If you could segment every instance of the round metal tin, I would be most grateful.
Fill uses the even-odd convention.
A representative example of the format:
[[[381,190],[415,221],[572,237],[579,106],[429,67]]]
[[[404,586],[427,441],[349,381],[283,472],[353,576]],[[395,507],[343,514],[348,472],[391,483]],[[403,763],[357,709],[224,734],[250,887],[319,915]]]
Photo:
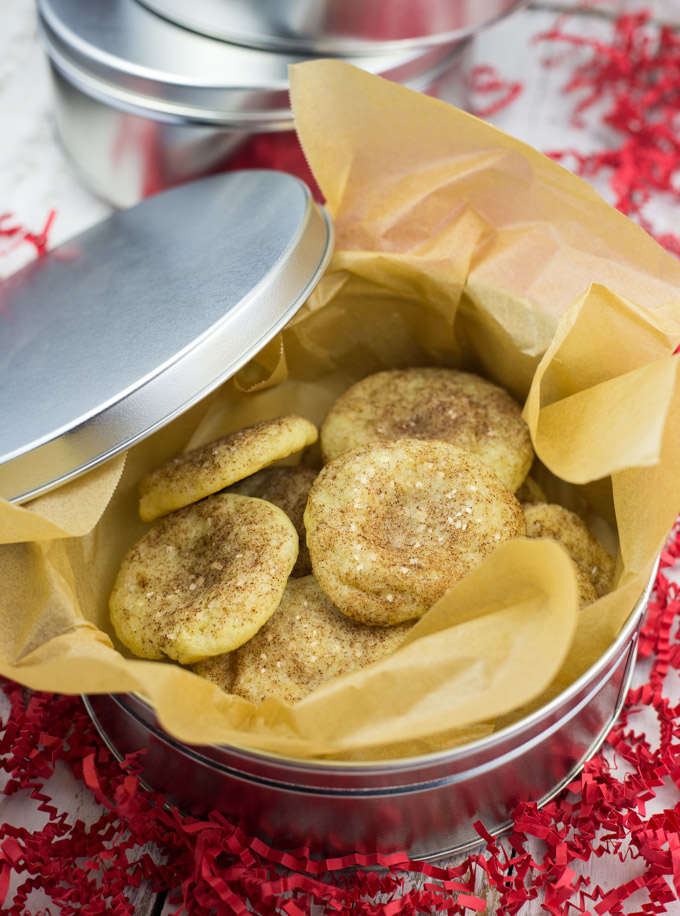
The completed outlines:
[[[469,37],[526,4],[529,0],[420,0],[416,3],[410,0],[201,0],[141,0],[151,9],[181,26],[218,39],[264,49],[330,56],[371,55],[451,43]]]
[[[288,99],[288,65],[302,58],[242,48],[198,35],[169,23],[132,0],[110,0],[95,7],[86,0],[39,0],[39,30],[51,62],[57,135],[65,155],[86,185],[96,194],[116,207],[127,207],[167,187],[233,167],[234,158],[243,165],[281,168],[306,177],[308,168],[293,133],[293,118]],[[362,60],[362,66],[464,108],[466,97],[465,67],[468,41],[455,46]]]
[[[278,124],[283,120],[292,123],[288,97],[288,65],[310,58],[305,55],[269,52],[225,43],[182,28],[158,16],[134,0],[111,0],[93,5],[89,0],[38,0],[39,22],[42,38],[53,64],[66,79],[87,94],[106,103],[136,113],[153,113],[153,118],[182,122],[188,121],[234,126]],[[419,89],[426,76],[452,53],[450,46],[426,51],[408,49],[385,55],[368,56],[353,61],[368,71]]]
[[[112,217],[59,247],[4,281],[0,314],[0,375],[3,380],[3,397],[0,401],[0,496],[21,503],[88,470],[139,441],[180,414],[237,371],[280,330],[304,302],[320,278],[332,250],[332,225],[303,182],[281,172],[249,171],[211,177],[166,192]]]
[[[637,650],[638,633],[655,578],[656,570],[616,640],[595,664],[556,698],[524,719],[485,738],[454,749],[416,757],[372,762],[304,761],[237,747],[183,745],[161,728],[150,705],[135,695],[86,697],[85,703],[99,732],[118,757],[143,750],[141,779],[187,813],[202,816],[216,809],[225,813],[246,832],[280,848],[308,847],[314,855],[331,856],[354,852],[408,853],[413,858],[434,858],[464,851],[481,843],[474,825],[479,820],[490,834],[499,835],[512,827],[511,812],[520,802],[546,803],[573,780],[585,763],[600,748],[619,712],[629,686]]]

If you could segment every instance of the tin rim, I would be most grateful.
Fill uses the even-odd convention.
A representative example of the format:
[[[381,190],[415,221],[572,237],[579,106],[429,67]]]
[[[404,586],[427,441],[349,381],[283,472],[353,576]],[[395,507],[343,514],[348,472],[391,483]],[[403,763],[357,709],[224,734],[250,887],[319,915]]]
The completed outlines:
[[[174,124],[217,125],[229,129],[250,132],[254,130],[273,132],[293,129],[293,117],[290,108],[255,111],[240,111],[230,112],[196,107],[167,101],[122,88],[93,75],[79,67],[66,57],[57,46],[52,43],[42,20],[38,20],[38,33],[46,49],[52,64],[65,79],[85,94],[102,103],[141,117],[151,117],[155,120]]]
[[[121,87],[92,74],[70,59],[52,39],[43,19],[39,18],[37,26],[38,34],[44,45],[51,63],[64,79],[86,95],[102,103],[134,115],[172,124],[216,126],[226,129],[245,132],[279,132],[294,130],[293,112],[289,106],[250,110],[244,109],[229,110],[204,108],[166,100]],[[425,91],[450,69],[470,45],[467,40],[459,43],[431,67],[407,80],[401,85],[415,91]],[[276,93],[283,91],[275,86],[272,91]]]
[[[582,770],[587,762],[594,756],[603,744],[613,724],[619,716],[632,681],[635,657],[629,660],[614,711],[586,751],[563,778],[549,791],[534,803],[539,809],[546,805],[566,788]],[[467,853],[485,844],[485,839],[479,838],[429,853],[408,856],[414,861],[434,861],[448,856]],[[106,747],[120,763],[125,757],[117,748],[101,723],[87,696],[82,696],[83,702],[87,712]],[[487,830],[492,837],[499,838],[510,832],[514,824],[511,819],[500,825]],[[140,777],[140,785],[148,791],[155,792],[154,788]],[[165,802],[164,809],[169,810],[174,806],[169,802]],[[177,744],[181,751],[187,753],[186,746]],[[413,786],[407,786],[408,790],[412,792]],[[124,707],[127,714],[132,714]],[[634,653],[637,654],[637,644]]]
[[[38,30],[47,54],[63,76],[87,94],[107,104],[134,113],[176,123],[200,123],[234,129],[282,130],[293,126],[288,96],[288,65],[312,59],[313,55],[291,55],[232,45],[187,31],[156,15],[133,0],[120,0],[110,13],[111,31],[115,33],[115,11],[119,9],[130,14],[133,26],[137,24],[146,38],[159,32],[157,46],[163,48],[163,38],[180,45],[184,66],[173,69],[175,62],[165,50],[157,60],[144,60],[138,49],[132,51],[124,44],[97,45],[100,32],[79,31],[78,26],[59,18],[59,9],[48,0],[38,0]],[[462,41],[420,51],[412,49],[390,55],[377,55],[368,63],[366,58],[353,60],[369,71],[417,90],[425,88],[450,67],[467,44]],[[196,64],[202,50],[208,62],[205,68]]]
[[[264,31],[258,32],[238,24],[239,4],[224,7],[226,14],[223,21],[215,21],[211,15],[211,3],[200,0],[188,5],[182,0],[140,0],[143,5],[168,21],[202,35],[242,46],[268,51],[330,56],[334,57],[379,55],[431,48],[471,38],[477,33],[500,22],[512,13],[528,6],[530,0],[508,0],[503,9],[468,26],[442,31],[386,40],[366,39],[355,36],[346,38],[335,36],[327,37],[319,34],[309,35],[283,35]],[[270,25],[265,16],[261,17],[264,28]]]
[[[531,714],[493,734],[456,747],[405,758],[396,758],[383,761],[344,761],[301,758],[254,748],[239,744],[219,745],[207,743],[205,747],[224,748],[245,759],[277,763],[299,772],[373,773],[380,774],[413,770],[461,759],[476,751],[488,750],[501,743],[513,735],[538,724],[586,686],[614,659],[626,643],[635,637],[653,590],[660,561],[659,557],[654,562],[648,582],[616,638],[599,659],[567,688],[549,702]],[[134,692],[133,696],[155,716],[155,710],[148,700],[140,694]],[[574,772],[578,772],[585,762],[599,748],[593,744]],[[192,754],[190,746],[169,735],[170,739],[179,745],[184,753]],[[114,694],[114,699],[122,706],[127,714],[136,715],[122,701],[120,696]],[[200,757],[218,768],[220,763],[215,759]],[[616,714],[609,722],[614,721],[622,703],[621,695]],[[151,730],[149,723],[145,722],[145,727]]]

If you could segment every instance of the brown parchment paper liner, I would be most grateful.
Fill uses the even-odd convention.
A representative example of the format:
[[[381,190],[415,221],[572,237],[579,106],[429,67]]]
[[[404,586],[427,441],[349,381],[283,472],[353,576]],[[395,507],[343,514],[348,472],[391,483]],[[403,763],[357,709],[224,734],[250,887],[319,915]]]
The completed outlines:
[[[678,361],[671,355],[680,338],[680,266],[635,225],[608,207],[587,185],[533,150],[468,115],[338,62],[324,61],[294,66],[290,84],[300,139],[337,225],[336,253],[318,289],[289,326],[254,361],[211,397],[117,461],[26,507],[0,506],[0,672],[34,688],[70,692],[138,692],[150,700],[165,728],[184,741],[235,743],[287,754],[365,759],[417,753],[483,736],[554,695],[593,663],[615,636],[642,592],[680,503],[680,477],[673,472],[680,439]],[[258,420],[295,411],[319,423],[335,397],[356,379],[383,368],[432,364],[455,366],[483,372],[522,399],[539,458],[535,472],[551,495],[588,517],[617,554],[617,590],[579,614],[576,610],[576,583],[569,559],[556,542],[519,540],[505,544],[417,623],[403,649],[379,664],[337,680],[293,706],[271,699],[257,709],[173,664],[132,659],[114,642],[106,601],[122,555],[146,529],[137,516],[137,484],[144,473],[179,450]]]

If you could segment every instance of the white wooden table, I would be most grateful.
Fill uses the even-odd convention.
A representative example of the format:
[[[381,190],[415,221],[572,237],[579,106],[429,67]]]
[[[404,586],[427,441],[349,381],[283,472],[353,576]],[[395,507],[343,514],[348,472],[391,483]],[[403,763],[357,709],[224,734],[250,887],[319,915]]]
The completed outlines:
[[[49,237],[52,246],[107,216],[110,209],[81,186],[62,157],[52,135],[50,86],[44,55],[35,37],[33,0],[3,0],[0,11],[0,213],[11,211],[23,224],[35,231],[42,229],[48,212],[54,208],[58,215]],[[537,0],[525,10],[490,29],[476,41],[473,52],[474,63],[493,64],[506,79],[521,81],[525,88],[517,100],[490,120],[541,150],[575,147],[588,152],[602,142],[601,129],[575,130],[569,123],[572,101],[560,92],[573,66],[568,61],[546,70],[541,61],[551,50],[530,40],[554,23],[557,11],[572,9],[570,29],[584,35],[607,35],[608,21],[614,12],[639,10],[642,4],[624,0],[603,1],[596,9],[580,10],[568,0]],[[88,790],[60,768],[49,784],[49,790],[60,807],[88,820],[97,808]],[[32,828],[44,824],[44,817],[27,797],[18,795],[8,798],[0,796],[0,821]],[[604,856],[585,865],[594,883],[619,884],[638,874],[639,865]],[[139,916],[169,914],[170,908],[146,887],[130,892]],[[649,0],[644,4],[660,21],[680,23],[680,0]],[[680,221],[678,212],[663,202],[653,202],[655,223],[660,231],[671,231]],[[21,267],[32,255],[27,245],[0,259],[0,278]],[[676,789],[661,790],[652,810],[677,802]],[[44,909],[50,901],[35,892],[29,900],[32,914]],[[498,912],[495,892],[478,888],[487,895],[489,916]],[[521,916],[532,916],[542,910],[536,901],[523,909]],[[603,185],[597,188],[611,200],[610,191]],[[5,715],[4,696],[0,702],[0,714]],[[637,678],[644,673],[641,662]],[[645,723],[636,719],[636,729]],[[458,859],[441,864],[457,864]]]

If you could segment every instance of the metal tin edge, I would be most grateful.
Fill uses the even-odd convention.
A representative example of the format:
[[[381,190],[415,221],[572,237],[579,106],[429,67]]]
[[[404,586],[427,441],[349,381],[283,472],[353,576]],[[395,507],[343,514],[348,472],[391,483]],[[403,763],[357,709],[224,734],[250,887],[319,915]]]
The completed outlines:
[[[128,113],[176,124],[218,125],[227,129],[250,131],[257,129],[262,131],[289,130],[293,128],[293,116],[289,107],[279,109],[250,111],[246,110],[227,111],[216,109],[205,109],[144,95],[115,85],[89,73],[70,60],[53,41],[45,28],[43,20],[39,17],[37,29],[50,61],[65,79],[89,96],[105,104],[120,108]]]
[[[190,12],[191,6],[185,4],[179,17],[169,13],[162,0],[138,0],[145,6],[164,19],[196,33],[219,40],[241,46],[267,51],[334,57],[365,56],[424,50],[434,47],[453,43],[470,38],[483,29],[493,26],[513,13],[529,5],[530,0],[517,0],[506,9],[470,27],[403,39],[378,41],[355,39],[318,39],[290,38],[270,35],[260,36],[250,32],[241,32],[236,28],[223,29],[218,26],[210,31]]]
[[[267,86],[237,87],[227,91],[237,96],[256,92],[284,96],[287,107],[253,109],[241,108],[210,108],[145,94],[117,84],[87,69],[84,62],[69,52],[68,43],[60,31],[60,23],[45,4],[39,2],[38,34],[52,63],[66,79],[86,94],[101,102],[137,115],[149,117],[169,123],[215,125],[230,129],[270,131],[292,129],[293,117],[288,102],[288,80]],[[424,90],[446,72],[467,44],[467,40],[444,43],[441,48],[425,49],[420,57],[426,58],[424,69],[417,68],[415,73],[401,74],[419,60],[419,56],[395,61],[377,74],[417,91]],[[153,70],[129,63],[129,74],[152,82],[155,77]],[[69,40],[84,58],[91,52],[90,46],[82,43],[77,35],[70,35]],[[98,49],[98,58],[114,70],[118,65],[117,59]],[[298,61],[293,57],[289,63]]]
[[[616,638],[595,664],[550,702],[525,718],[491,735],[454,748],[406,758],[397,758],[384,761],[352,761],[310,760],[251,748],[231,743],[227,748],[236,756],[256,761],[268,761],[285,765],[298,772],[372,773],[403,772],[454,760],[459,760],[478,750],[483,751],[501,743],[511,736],[536,724],[558,708],[600,674],[637,632],[653,589],[660,561],[658,557],[653,566],[648,583]],[[127,715],[135,715],[116,694],[111,697],[123,707]],[[136,699],[153,712],[153,708],[143,696],[135,694]],[[171,742],[186,752],[188,747],[172,737]],[[211,766],[217,765],[214,759],[210,758]],[[165,733],[162,739],[168,741]]]
[[[635,658],[637,654],[637,633],[630,652],[624,677],[613,713],[595,737],[587,750],[562,779],[549,791],[535,802],[539,809],[547,804],[568,786],[577,776],[590,758],[599,750],[620,713],[633,677]],[[425,854],[417,854],[410,857],[415,861],[433,861],[450,855],[468,852],[484,845],[485,839],[480,838]],[[125,758],[116,747],[100,721],[87,696],[82,697],[85,708],[102,740],[115,758],[120,762]],[[510,820],[488,830],[492,837],[501,837],[512,829],[514,823]],[[402,791],[409,792],[422,790],[423,784],[410,784]],[[382,795],[391,794],[383,789],[372,789],[363,794]],[[187,748],[171,739],[171,744],[186,756]],[[225,773],[231,772],[238,778],[243,775],[223,766],[215,768]],[[149,791],[154,792],[153,787],[140,778],[140,784]],[[292,790],[301,791],[300,785],[291,784]],[[135,716],[127,707],[123,707],[125,714]],[[214,767],[214,761],[204,758],[200,758]],[[329,795],[328,791],[318,791],[319,796]],[[166,801],[165,808],[170,810],[171,804]],[[162,740],[167,742],[168,736],[162,734]],[[146,722],[142,722],[143,726],[152,731]],[[274,787],[283,784],[271,782]],[[589,696],[584,702],[589,702]],[[466,778],[470,771],[466,771]],[[360,794],[355,792],[354,797]]]
[[[327,212],[315,203],[309,192],[306,219],[288,249],[279,259],[268,276],[261,281],[242,302],[219,326],[176,355],[170,363],[159,367],[152,375],[135,386],[122,404],[119,396],[90,419],[85,428],[78,427],[67,434],[72,443],[82,442],[83,450],[90,456],[74,467],[57,474],[55,478],[43,484],[28,487],[10,498],[10,502],[21,503],[54,489],[101,464],[145,438],[180,415],[237,372],[294,316],[316,286],[332,255],[334,234],[333,225]],[[219,352],[223,334],[231,336],[245,323],[252,330],[253,315],[258,316],[260,311],[255,307],[258,299],[267,297],[268,282],[272,274],[279,273],[279,286],[296,266],[290,264],[291,251],[299,252],[312,219],[324,233],[319,250],[302,252],[302,256],[316,262],[316,266],[284,312],[272,324],[266,321],[264,309],[256,341],[245,350],[216,377],[195,390],[195,379],[201,375],[200,371],[191,372],[190,367],[210,363],[211,355]],[[182,390],[184,399],[181,405],[135,434],[120,441],[112,441],[110,430],[116,428],[115,418],[120,411],[128,412],[131,404],[137,405],[142,414],[157,400],[162,401],[169,377],[176,391]],[[23,462],[32,467],[36,454],[41,453],[45,464],[52,464],[51,450],[62,440],[52,438],[12,461],[13,471],[21,479]],[[98,443],[95,450],[87,446],[94,438]],[[101,441],[108,441],[107,447],[101,448]]]

